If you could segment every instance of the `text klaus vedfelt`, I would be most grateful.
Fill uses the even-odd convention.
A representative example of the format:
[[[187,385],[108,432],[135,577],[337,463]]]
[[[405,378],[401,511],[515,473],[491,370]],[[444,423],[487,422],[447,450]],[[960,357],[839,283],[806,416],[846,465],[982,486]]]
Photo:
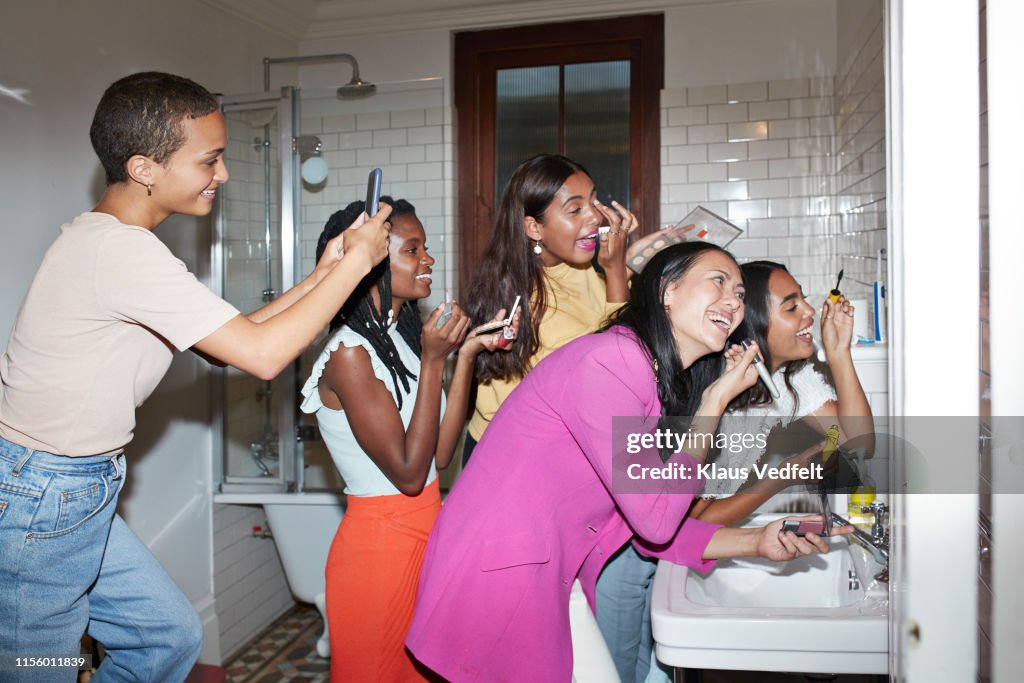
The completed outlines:
[[[712,463],[693,465],[681,463],[667,463],[658,467],[649,467],[634,462],[626,468],[626,475],[633,480],[653,479],[676,480],[699,478],[707,480],[714,479],[747,480],[752,470],[757,479],[790,480],[822,480],[822,465],[818,463],[803,465],[791,463],[776,467],[755,463],[750,467],[727,467]],[[687,449],[697,450],[710,447],[737,452],[754,448],[762,450],[766,447],[766,436],[762,434],[705,434],[693,433],[679,434],[669,430],[658,429],[653,432],[628,433],[626,451],[631,454],[639,453],[642,449],[656,448],[661,451],[670,450],[677,454]]]

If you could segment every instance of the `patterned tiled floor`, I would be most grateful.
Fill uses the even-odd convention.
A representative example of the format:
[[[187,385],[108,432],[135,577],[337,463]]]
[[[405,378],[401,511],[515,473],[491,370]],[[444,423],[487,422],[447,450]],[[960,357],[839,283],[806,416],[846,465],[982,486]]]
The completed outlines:
[[[224,665],[227,674],[226,683],[275,683],[279,682],[302,683],[326,683],[329,679],[329,660],[321,658],[316,654],[315,645],[322,631],[322,620],[317,609],[308,605],[296,605],[277,620],[245,648]]]
[[[240,652],[224,665],[227,674],[226,683],[329,683],[329,660],[320,658],[315,652],[315,644],[322,630],[322,620],[317,609],[308,605],[296,605],[277,620]],[[818,676],[799,674],[729,671],[691,672],[686,680],[704,683],[796,683],[800,681],[830,681],[834,683],[871,683],[888,678],[863,675]]]

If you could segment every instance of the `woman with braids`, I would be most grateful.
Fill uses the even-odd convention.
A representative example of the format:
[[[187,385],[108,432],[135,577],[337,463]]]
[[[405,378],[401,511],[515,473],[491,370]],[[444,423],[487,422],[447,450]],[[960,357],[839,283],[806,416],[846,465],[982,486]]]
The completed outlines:
[[[562,156],[546,154],[533,157],[516,168],[505,187],[490,241],[476,269],[470,290],[475,296],[467,311],[476,325],[486,321],[501,307],[511,305],[517,296],[522,296],[522,323],[519,336],[508,354],[481,354],[477,361],[477,395],[463,455],[464,465],[499,407],[532,367],[554,350],[577,337],[596,331],[607,317],[628,299],[625,238],[638,226],[635,216],[614,200],[610,208],[598,201],[591,175],[579,164]],[[591,264],[599,242],[598,262],[604,271],[603,278]],[[599,236],[598,226],[604,223],[611,228]]]
[[[302,411],[316,414],[321,433],[346,484],[347,509],[331,547],[326,568],[326,600],[331,649],[331,681],[410,681],[422,678],[402,644],[411,619],[417,580],[426,540],[441,506],[435,468],[448,466],[465,422],[475,357],[482,349],[495,350],[503,334],[469,335],[469,317],[454,303],[449,320],[438,326],[446,304],[439,305],[422,324],[415,302],[430,295],[432,258],[428,253],[424,229],[409,201],[381,197],[381,201],[392,206],[389,257],[371,271],[330,323],[331,335],[303,389]],[[317,246],[318,261],[327,245],[363,212],[364,202],[354,202],[329,218]],[[445,358],[457,348],[459,352],[447,404],[441,387]]]

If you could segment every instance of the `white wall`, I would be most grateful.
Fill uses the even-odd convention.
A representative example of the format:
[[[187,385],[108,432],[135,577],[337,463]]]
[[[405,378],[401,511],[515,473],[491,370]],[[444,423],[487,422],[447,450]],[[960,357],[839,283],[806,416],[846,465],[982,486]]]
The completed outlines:
[[[836,68],[836,22],[837,0],[766,0],[751,2],[705,4],[689,6],[665,1],[665,88],[673,88],[833,75]],[[379,82],[438,76],[450,79],[452,74],[451,46],[452,31],[432,29],[398,34],[381,34],[303,41],[299,49],[302,54],[349,52],[359,60],[361,76],[367,80]],[[335,64],[307,66],[300,69],[301,87],[340,85],[339,78],[348,78],[348,66]],[[577,10],[553,21],[584,20],[587,14]],[[532,17],[525,15],[507,24],[534,22]],[[643,13],[656,12],[660,9],[644,6]],[[629,2],[623,2],[623,13],[630,12]]]
[[[294,53],[294,44],[195,0],[168,3],[104,0],[76,3],[43,0],[32,3],[4,3],[0,48],[0,85],[29,90],[29,106],[0,96],[0,198],[5,217],[0,225],[0,335],[6,340],[27,287],[47,246],[55,239],[60,224],[93,207],[103,190],[103,174],[89,143],[88,131],[94,108],[104,89],[117,78],[139,70],[164,70],[187,76],[215,91],[236,92],[262,89],[262,56]],[[188,354],[177,357],[166,380],[139,413],[139,426],[128,454],[130,475],[121,502],[122,515],[159,558],[210,626],[203,660],[219,659],[213,600],[209,378],[205,364]],[[156,232],[201,278],[208,273],[210,221],[179,218],[168,221]]]
[[[836,68],[836,0],[771,0],[764,2],[707,4],[694,7],[676,7],[665,11],[665,89],[673,88],[827,76],[834,75]]]

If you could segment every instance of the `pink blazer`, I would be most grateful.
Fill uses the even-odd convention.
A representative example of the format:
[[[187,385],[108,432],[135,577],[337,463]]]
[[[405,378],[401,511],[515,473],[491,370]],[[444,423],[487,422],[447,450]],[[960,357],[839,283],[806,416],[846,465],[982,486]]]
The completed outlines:
[[[622,494],[612,487],[612,416],[660,416],[660,405],[650,361],[632,332],[615,327],[608,332],[584,336],[562,347],[538,364],[503,404],[474,452],[472,460],[447,499],[429,539],[420,578],[414,620],[405,642],[416,658],[451,681],[571,681],[572,662],[568,610],[571,583],[578,577],[592,607],[597,575],[610,556],[635,534],[642,551],[705,571],[714,564],[700,558],[717,525],[683,519],[702,482],[694,481],[657,492]],[[682,453],[672,461],[695,465],[694,458]],[[635,457],[658,458],[652,450]]]

